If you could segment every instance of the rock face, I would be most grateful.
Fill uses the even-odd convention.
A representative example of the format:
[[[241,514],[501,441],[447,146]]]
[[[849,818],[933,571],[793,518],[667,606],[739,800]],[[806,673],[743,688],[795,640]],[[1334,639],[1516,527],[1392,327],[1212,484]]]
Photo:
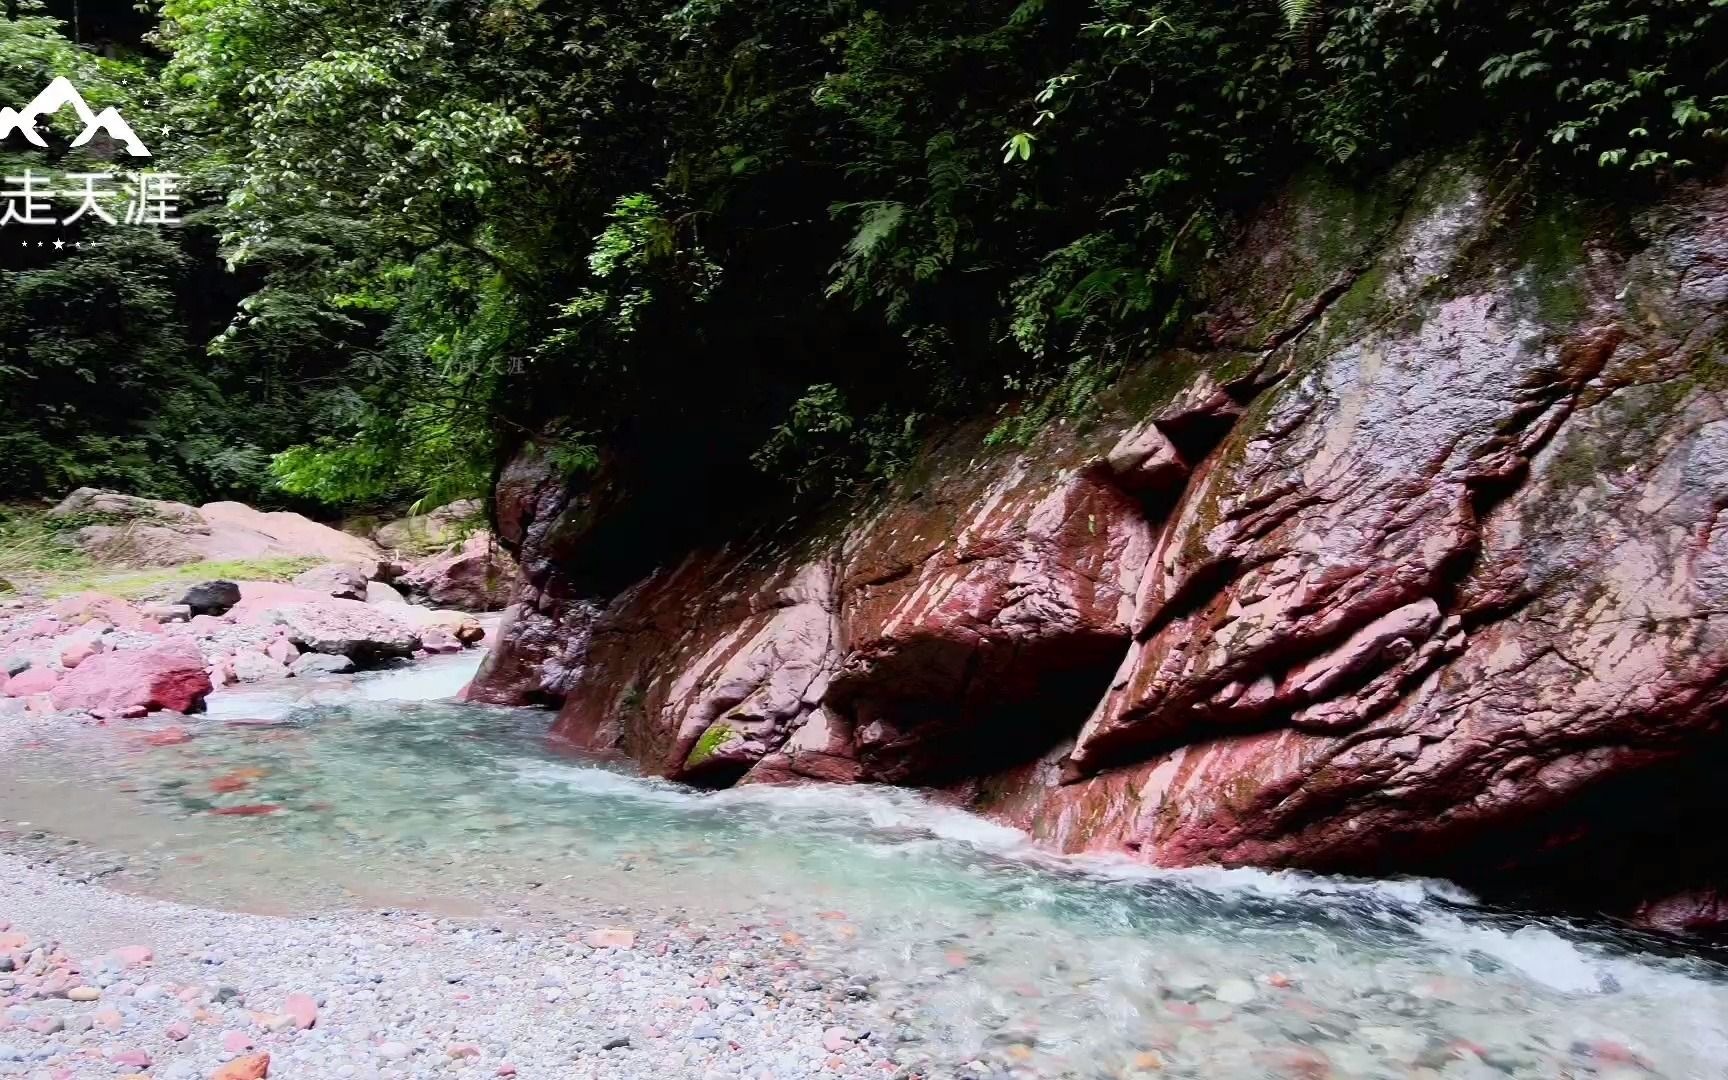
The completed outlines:
[[[984,450],[975,429],[947,433],[894,494],[847,520],[816,520],[693,552],[619,591],[579,588],[595,575],[571,541],[604,508],[602,495],[567,489],[529,452],[502,475],[497,522],[525,569],[499,645],[470,692],[477,700],[559,702],[558,730],[582,746],[630,753],[656,772],[705,784],[812,779],[944,785],[1061,849],[1123,851],[1155,863],[1291,866],[1338,872],[1445,874],[1493,894],[1523,893],[1699,933],[1728,924],[1728,853],[1694,824],[1728,811],[1728,530],[1718,526],[1728,497],[1728,184],[1696,186],[1635,212],[1544,200],[1452,164],[1394,176],[1375,193],[1347,195],[1299,183],[1251,224],[1213,282],[1193,339],[1130,372],[1092,423],[1049,428],[1023,451]]]

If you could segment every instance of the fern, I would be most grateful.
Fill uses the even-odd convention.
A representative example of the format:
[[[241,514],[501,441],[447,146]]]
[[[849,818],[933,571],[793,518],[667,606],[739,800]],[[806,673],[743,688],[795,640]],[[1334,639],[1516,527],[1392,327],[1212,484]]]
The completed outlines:
[[[1323,0],[1279,0],[1279,5],[1289,30],[1293,32],[1299,32],[1305,29],[1319,16]]]

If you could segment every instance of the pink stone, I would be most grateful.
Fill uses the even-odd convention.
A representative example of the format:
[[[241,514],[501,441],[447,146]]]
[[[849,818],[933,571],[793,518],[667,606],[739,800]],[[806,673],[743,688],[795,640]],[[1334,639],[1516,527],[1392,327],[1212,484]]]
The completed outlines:
[[[825,1049],[832,1053],[840,1053],[852,1045],[853,1041],[853,1034],[843,1027],[830,1027],[824,1031],[822,1042]]]
[[[213,689],[197,649],[185,642],[166,642],[143,649],[103,653],[85,661],[52,691],[56,709],[106,709],[117,712],[136,706],[185,712],[193,711]]]
[[[62,666],[68,670],[74,669],[90,657],[105,650],[105,643],[99,638],[92,638],[87,637],[76,637],[61,650],[60,659]]]
[[[9,679],[4,689],[7,696],[15,698],[27,698],[37,694],[52,692],[59,684],[59,679],[53,670],[45,667],[33,667]]]
[[[481,1052],[480,1047],[470,1044],[453,1044],[448,1047],[446,1052],[449,1057],[456,1059],[472,1059],[480,1056]]]
[[[254,1044],[250,1036],[244,1032],[236,1030],[229,1030],[222,1033],[220,1041],[224,1051],[231,1053],[242,1053],[252,1048]]]
[[[592,948],[606,948],[627,949],[634,948],[636,937],[635,931],[621,928],[601,928],[586,932],[582,936],[583,943]]]
[[[499,1065],[495,1071],[495,1075],[501,1077],[512,1077],[517,1075],[517,1068],[513,1064],[506,1062]]]
[[[690,1009],[694,1011],[701,1012],[709,1011],[710,1005],[707,999],[699,996],[693,996],[688,999],[687,1004]]]
[[[124,1026],[124,1017],[118,1010],[110,1006],[105,1006],[96,1010],[92,1015],[93,1022],[97,1025],[115,1032]]]
[[[109,955],[119,962],[122,967],[132,967],[150,963],[153,959],[153,950],[147,946],[131,945],[115,949]]]
[[[283,1012],[292,1018],[295,1027],[300,1030],[310,1029],[316,1024],[318,1016],[318,1008],[315,1000],[309,995],[302,993],[291,993],[284,999]]]
[[[300,652],[293,644],[284,638],[279,637],[271,641],[264,650],[265,654],[273,660],[282,665],[288,665],[298,658]]]
[[[141,1049],[127,1049],[111,1054],[109,1060],[115,1064],[139,1068],[149,1068],[153,1062],[152,1057],[145,1051]]]
[[[190,1026],[181,1021],[175,1021],[167,1026],[164,1032],[165,1037],[173,1041],[182,1041],[190,1036]]]

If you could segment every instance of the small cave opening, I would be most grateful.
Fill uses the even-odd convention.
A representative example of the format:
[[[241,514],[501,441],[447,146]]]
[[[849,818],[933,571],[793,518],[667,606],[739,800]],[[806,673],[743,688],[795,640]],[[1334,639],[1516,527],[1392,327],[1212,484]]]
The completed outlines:
[[[963,658],[965,675],[944,685],[916,685],[882,669],[861,683],[839,684],[830,701],[852,718],[861,736],[857,756],[872,778],[899,784],[940,785],[993,774],[1035,761],[1076,736],[1108,690],[1128,642],[1125,634],[1096,634],[1020,646],[979,647]],[[873,728],[882,734],[873,740],[862,734]]]

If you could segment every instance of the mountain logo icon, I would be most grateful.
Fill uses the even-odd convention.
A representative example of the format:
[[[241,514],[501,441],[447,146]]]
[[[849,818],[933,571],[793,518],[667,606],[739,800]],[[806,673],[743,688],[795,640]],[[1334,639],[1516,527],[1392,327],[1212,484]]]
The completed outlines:
[[[85,127],[70,145],[77,147],[85,145],[100,131],[105,133],[116,143],[124,146],[131,157],[151,157],[150,152],[115,108],[109,107],[98,113],[93,113],[75,86],[66,77],[57,77],[21,111],[6,107],[0,108],[0,140],[7,138],[15,131],[22,133],[31,144],[46,149],[48,145],[36,127],[38,119],[54,114],[69,102]]]

